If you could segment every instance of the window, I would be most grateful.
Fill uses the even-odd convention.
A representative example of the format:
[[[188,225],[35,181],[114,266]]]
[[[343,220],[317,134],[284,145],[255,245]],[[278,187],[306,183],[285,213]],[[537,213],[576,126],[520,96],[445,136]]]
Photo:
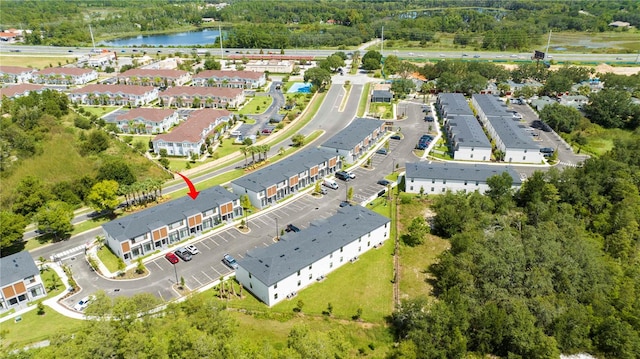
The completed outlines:
[[[308,269],[311,270],[312,270],[312,265],[310,265]]]
[[[370,241],[367,242],[367,247],[371,246],[370,245]],[[386,235],[385,236],[386,238]]]
[[[274,296],[274,300],[277,300],[278,298],[278,293],[275,293]]]
[[[330,262],[330,268],[334,267],[333,266],[333,262]]]
[[[435,179],[432,179],[432,183],[435,183]]]
[[[333,254],[331,252],[330,257],[331,258],[333,258]]]
[[[249,279],[253,278],[252,277],[252,275],[250,272],[248,275]],[[277,284],[276,285],[277,287]]]
[[[343,247],[341,247],[340,250],[341,254],[343,251]]]
[[[413,190],[413,186],[410,186],[410,190]]]
[[[361,239],[363,238],[359,238],[359,241],[357,242],[361,243]]]
[[[278,285],[277,282],[274,286],[274,289],[277,289]]]
[[[9,300],[9,305],[14,305],[18,303],[17,298],[13,298]]]
[[[467,185],[467,181],[465,179],[464,183],[465,187]]]
[[[434,187],[431,187],[431,192],[434,192]]]
[[[299,271],[298,270],[297,275],[300,276],[301,272]]]
[[[343,257],[340,257],[340,262],[343,262]]]
[[[313,279],[312,278],[312,274],[309,274],[309,280]]]
[[[411,178],[411,183],[415,182],[414,181],[414,178]]]
[[[252,283],[250,283],[250,288],[254,288],[252,286]]]
[[[443,179],[443,184],[446,184],[446,179]]]
[[[25,278],[25,282],[26,281],[29,283],[34,283],[36,281],[34,276],[30,276],[30,277]]]
[[[358,247],[358,252],[362,251],[361,250],[361,246]]]
[[[297,285],[300,286],[301,285],[301,281],[299,279]]]

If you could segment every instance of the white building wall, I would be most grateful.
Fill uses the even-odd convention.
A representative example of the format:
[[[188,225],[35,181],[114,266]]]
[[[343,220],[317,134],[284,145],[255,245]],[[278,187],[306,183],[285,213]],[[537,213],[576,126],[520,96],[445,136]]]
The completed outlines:
[[[454,151],[454,159],[457,160],[483,161],[490,161],[491,157],[491,148],[464,147],[460,147]]]
[[[420,193],[421,186],[424,190],[424,194],[444,194],[448,190],[455,192],[461,191],[466,192],[473,192],[477,190],[481,193],[486,192],[489,188],[486,181],[460,181],[436,179],[436,180],[428,179],[406,178],[406,193]]]
[[[390,222],[385,225],[380,227],[361,237],[328,255],[305,267],[269,287],[254,277],[250,278],[250,274],[241,266],[236,270],[236,278],[242,285],[270,307],[286,299],[288,295],[297,292],[318,281],[322,276],[326,276],[336,269],[348,263],[353,259],[357,259],[360,255],[380,244],[384,243],[388,237],[390,232]]]
[[[536,149],[521,149],[507,148],[505,152],[505,162],[516,162],[537,163],[541,163],[545,160],[543,154]]]

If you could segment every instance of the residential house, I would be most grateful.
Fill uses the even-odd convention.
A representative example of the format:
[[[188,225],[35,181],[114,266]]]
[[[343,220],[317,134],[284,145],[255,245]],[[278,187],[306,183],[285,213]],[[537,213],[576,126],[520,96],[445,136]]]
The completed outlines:
[[[335,215],[311,224],[308,228],[283,235],[280,241],[267,247],[261,247],[248,251],[245,257],[239,260],[236,272],[236,278],[241,285],[270,307],[281,301],[294,297],[303,288],[323,279],[335,270],[347,264],[356,261],[360,255],[383,244],[389,236],[391,230],[389,219],[361,206],[349,206],[339,209]]]
[[[407,162],[405,176],[405,191],[408,193],[441,194],[447,191],[457,192],[461,191],[467,193],[476,191],[483,193],[489,190],[489,186],[487,182],[488,178],[507,172],[512,178],[512,188],[515,189],[521,187],[522,181],[518,173],[511,166],[499,166],[480,164],[465,164],[450,162],[441,163],[437,162]]]
[[[393,94],[391,91],[381,90],[373,90],[372,93],[371,98],[371,102],[391,103],[393,99]]]
[[[181,86],[190,81],[191,80],[191,76],[189,72],[181,70],[161,69],[136,69],[138,68],[128,70],[118,75],[117,79],[120,84],[140,85],[160,87]]]
[[[510,89],[506,94],[506,96],[514,96],[514,94],[520,92],[526,87],[531,88],[534,93],[538,93],[543,86],[543,84],[537,81],[533,80],[528,80],[523,83],[518,83],[511,80],[507,80],[507,85],[509,85]]]
[[[373,146],[376,142],[385,132],[385,122],[380,120],[364,118],[355,118],[348,126],[323,143],[320,147],[333,152],[342,158],[347,163],[353,163],[369,149]]]
[[[480,124],[474,115],[463,94],[457,93],[439,93],[435,105],[438,112],[442,118],[448,141],[449,146],[455,160],[488,161],[491,159],[492,146]]]
[[[60,85],[83,85],[95,80],[99,77],[97,71],[93,69],[58,67],[51,67],[35,72],[32,77],[33,82]]]
[[[565,106],[567,106],[575,108],[581,110],[584,105],[588,104],[589,100],[590,99],[586,96],[582,95],[565,95],[559,97],[559,103]]]
[[[160,98],[164,107],[169,107],[173,106],[177,107],[214,108],[237,108],[244,103],[246,98],[242,89],[236,88],[188,86],[176,86],[168,89],[160,93]]]
[[[18,34],[13,32],[3,31],[1,32],[0,33],[0,41],[12,43],[16,42],[17,38],[18,38]]]
[[[200,109],[191,113],[186,121],[174,128],[171,132],[158,135],[152,140],[153,150],[158,155],[162,149],[166,149],[169,156],[182,156],[189,157],[193,154],[201,155],[201,148],[205,144],[207,137],[212,137],[216,138],[226,131],[232,114],[229,111],[220,109]]]
[[[1,290],[0,301],[0,311],[6,310],[12,308],[37,300],[46,296],[46,290],[38,268],[28,251],[23,251],[1,258],[0,259],[0,286]]]
[[[0,88],[0,99],[5,96],[11,99],[27,96],[32,92],[40,93],[47,88],[42,85],[31,84],[27,83],[21,83],[21,84]]]
[[[201,191],[195,200],[185,196],[114,220],[102,225],[104,235],[106,243],[116,256],[129,263],[139,258],[159,250],[163,250],[179,242],[207,231],[222,223],[232,221],[243,214],[239,197],[220,186],[216,186]]]
[[[233,192],[241,196],[247,194],[253,206],[260,209],[272,205],[290,195],[295,193],[337,171],[341,168],[341,161],[338,155],[330,151],[317,148],[309,148],[296,153],[285,160],[260,169],[232,181],[231,185]]]
[[[86,61],[87,65],[91,67],[102,67],[111,63],[116,60],[117,56],[114,52],[103,50],[103,52],[96,54],[90,54],[89,58]]]
[[[223,87],[243,89],[256,89],[266,85],[266,75],[264,72],[242,71],[206,70],[194,75],[192,82],[194,86],[219,87]]]
[[[11,66],[4,66],[0,65],[0,82],[7,84],[18,83],[22,83],[29,82],[32,78],[33,74],[36,70],[32,68],[25,67]]]
[[[107,120],[107,122],[113,121],[122,132],[127,133],[150,134],[162,133],[167,131],[173,126],[179,123],[178,111],[171,109],[147,108],[136,108],[119,115],[113,120]]]
[[[146,105],[158,98],[158,89],[152,86],[126,85],[116,85],[92,84],[84,87],[72,90],[69,93],[70,102],[92,105],[128,105],[134,107]]]
[[[508,110],[507,106],[496,96],[484,94],[474,94],[472,97],[472,103],[477,112],[477,116],[484,126],[487,132],[495,142],[496,149],[501,152],[504,156],[503,160],[507,162],[532,163],[541,163],[545,161],[543,155],[540,151],[540,146],[534,142],[530,133],[526,131],[527,125],[520,123],[519,119],[515,117],[513,112]]]
[[[265,59],[263,60],[251,60],[244,65],[246,70],[252,72],[257,72],[262,73],[266,72],[275,73],[292,73],[294,66],[294,62],[288,60],[268,59],[270,60]]]
[[[542,96],[538,98],[531,101],[531,107],[535,108],[537,110],[536,111],[540,112],[545,106],[550,105],[551,105],[558,102],[548,96]]]
[[[604,83],[597,78],[594,78],[587,81],[583,81],[577,84],[572,85],[571,89],[571,93],[577,93],[579,92],[581,87],[585,86],[589,88],[591,94],[592,93],[598,92],[604,88]]]

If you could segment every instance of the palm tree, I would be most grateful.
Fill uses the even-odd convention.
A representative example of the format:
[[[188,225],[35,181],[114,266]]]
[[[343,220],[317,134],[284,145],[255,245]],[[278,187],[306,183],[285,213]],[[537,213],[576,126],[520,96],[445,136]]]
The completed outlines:
[[[264,157],[265,161],[267,160],[267,156],[268,152],[271,148],[270,145],[266,144],[262,145],[261,144],[261,148],[264,154]]]
[[[243,155],[244,155],[245,159],[245,167],[247,167],[247,155],[249,151],[248,148],[248,146],[244,146],[243,148],[242,146],[240,150]]]
[[[249,149],[248,149],[252,156],[252,160],[254,164],[255,162],[255,154],[257,151],[256,147],[254,146],[250,146]]]
[[[124,196],[125,198],[125,202],[127,207],[129,207],[129,196],[131,193],[131,186],[123,184],[121,184],[118,188],[118,190],[119,194]]]

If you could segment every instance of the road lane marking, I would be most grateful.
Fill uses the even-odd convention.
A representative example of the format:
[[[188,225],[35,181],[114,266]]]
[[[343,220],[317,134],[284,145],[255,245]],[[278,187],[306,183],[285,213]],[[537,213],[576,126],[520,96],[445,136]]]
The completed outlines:
[[[202,242],[199,242],[199,246],[200,244],[204,246],[208,249],[210,250],[211,248],[209,246],[208,247],[204,241],[200,241]]]

